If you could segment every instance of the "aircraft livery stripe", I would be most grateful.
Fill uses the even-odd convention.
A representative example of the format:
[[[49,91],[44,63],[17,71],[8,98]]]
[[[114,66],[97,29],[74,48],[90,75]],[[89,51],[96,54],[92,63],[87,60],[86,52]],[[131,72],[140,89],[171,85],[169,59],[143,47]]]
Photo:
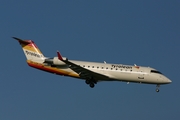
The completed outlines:
[[[28,44],[28,46],[38,48],[36,45],[37,44],[32,43],[30,44]]]
[[[29,46],[33,47],[38,48],[34,42],[30,40],[25,40],[27,41],[19,41],[19,43],[23,46]],[[28,44],[25,42],[30,42]]]
[[[27,46],[23,46],[22,45],[23,49],[29,50],[34,52],[38,52],[38,53],[42,54],[40,50],[37,48],[29,46],[25,45]]]
[[[42,64],[30,61],[31,60],[27,60],[28,65],[35,68],[49,72],[54,73],[60,75],[68,76],[75,77],[79,78],[79,75],[77,74],[73,74],[75,73],[65,71],[57,68],[53,68],[49,66],[45,66]]]

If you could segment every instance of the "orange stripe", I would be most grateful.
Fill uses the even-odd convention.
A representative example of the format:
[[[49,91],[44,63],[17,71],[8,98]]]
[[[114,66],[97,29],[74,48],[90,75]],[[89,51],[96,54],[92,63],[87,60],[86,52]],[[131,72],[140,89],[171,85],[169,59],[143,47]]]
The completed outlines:
[[[42,54],[40,50],[34,46],[29,44],[30,45],[26,45],[22,44],[20,45],[24,48],[23,49],[31,50],[29,51],[37,52],[41,54]]]
[[[54,73],[60,75],[69,76],[79,78],[79,75],[77,74],[73,74],[75,73],[65,71],[57,68],[48,66],[44,66],[43,64],[38,63],[28,60],[27,61],[28,65],[34,68],[42,70],[47,72]]]

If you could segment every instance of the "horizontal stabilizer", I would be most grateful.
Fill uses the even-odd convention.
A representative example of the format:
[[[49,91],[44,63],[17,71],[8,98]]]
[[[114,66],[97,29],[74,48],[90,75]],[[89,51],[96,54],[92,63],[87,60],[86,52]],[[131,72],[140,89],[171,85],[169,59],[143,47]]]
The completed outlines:
[[[20,42],[18,43],[29,44],[33,42],[31,40],[27,40],[25,41],[21,39],[15,37],[11,37],[18,41]]]

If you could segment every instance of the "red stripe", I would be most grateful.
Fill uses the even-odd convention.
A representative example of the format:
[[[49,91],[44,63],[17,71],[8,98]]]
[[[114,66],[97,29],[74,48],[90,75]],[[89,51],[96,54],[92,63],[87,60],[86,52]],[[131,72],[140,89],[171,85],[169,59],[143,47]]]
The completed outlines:
[[[31,43],[27,45],[32,47],[39,48],[35,45],[37,44]]]
[[[51,69],[52,68],[48,68],[42,65],[37,64],[39,65],[33,63],[29,63],[28,61],[28,65],[37,69],[39,69],[47,72],[54,73],[60,75],[62,75],[67,76],[67,75],[59,71]]]

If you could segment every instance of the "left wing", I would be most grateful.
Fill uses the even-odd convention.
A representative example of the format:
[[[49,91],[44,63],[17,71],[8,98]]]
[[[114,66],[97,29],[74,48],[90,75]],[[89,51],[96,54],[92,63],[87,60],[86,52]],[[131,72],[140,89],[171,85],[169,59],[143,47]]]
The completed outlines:
[[[83,67],[81,67],[81,66],[74,63],[68,60],[67,58],[63,59],[63,58],[60,53],[61,52],[57,52],[58,59],[62,61],[68,65],[69,65],[69,68],[78,74],[79,74],[80,78],[85,79],[92,79],[97,81],[100,80],[108,79],[109,77],[105,75],[98,73],[92,71]]]

